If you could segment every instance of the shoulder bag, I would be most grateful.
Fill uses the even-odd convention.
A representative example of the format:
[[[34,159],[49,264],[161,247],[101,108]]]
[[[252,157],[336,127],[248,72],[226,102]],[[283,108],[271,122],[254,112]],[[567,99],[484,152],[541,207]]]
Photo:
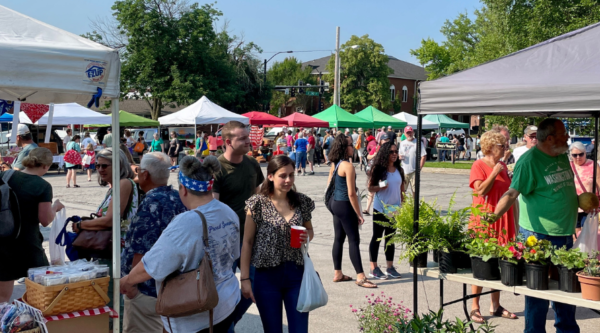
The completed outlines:
[[[334,172],[326,190],[324,196],[324,202],[327,209],[333,214],[331,206],[331,201],[333,200],[333,196],[335,189],[335,176],[336,178],[338,168],[342,161],[339,161],[336,166]]]
[[[576,168],[576,167],[572,161],[570,163],[573,171],[576,177],[576,178],[580,185],[582,189],[586,192],[588,192],[588,190],[585,186],[581,180]],[[600,199],[600,196],[598,188],[596,190],[596,197],[597,195]],[[593,189],[593,184],[592,187]]]
[[[169,317],[182,317],[209,311],[209,331],[213,333],[213,309],[218,305],[219,299],[218,294],[214,280],[212,268],[212,262],[209,252],[209,247],[207,223],[204,215],[200,212],[196,210],[202,221],[203,229],[204,257],[199,264],[199,268],[183,273],[176,271],[170,275],[163,281],[157,297],[157,300],[155,309],[157,314],[167,317],[170,331],[173,332]]]

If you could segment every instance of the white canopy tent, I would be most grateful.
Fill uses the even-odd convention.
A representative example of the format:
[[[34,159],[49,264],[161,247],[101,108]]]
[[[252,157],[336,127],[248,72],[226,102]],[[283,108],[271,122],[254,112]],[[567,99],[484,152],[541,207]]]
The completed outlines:
[[[13,129],[19,124],[21,101],[42,104],[51,104],[48,114],[50,126],[55,103],[71,102],[82,95],[91,97],[98,92],[98,88],[102,89],[104,97],[112,98],[112,125],[114,133],[119,133],[119,83],[121,64],[117,51],[36,20],[0,5],[0,53],[2,57],[0,64],[0,99],[14,100]],[[120,163],[112,163],[113,181],[113,269],[114,289],[113,300],[115,310],[120,308],[119,280],[120,276]],[[119,151],[119,140],[113,140],[113,151]],[[120,326],[115,324],[114,333],[120,333]],[[17,132],[13,131],[13,140]]]
[[[189,125],[212,124],[222,124],[231,121],[238,121],[244,124],[249,124],[249,118],[229,111],[212,102],[205,96],[202,96],[198,101],[187,107],[175,113],[162,117],[158,119],[161,125]]]
[[[416,128],[417,124],[418,117],[405,112],[400,112],[400,113],[393,115],[393,117],[406,122],[410,127]],[[422,129],[428,130],[429,129],[439,129],[439,125],[436,123],[426,120],[422,119]]]
[[[554,38],[498,59],[464,71],[435,80],[420,83],[420,95],[419,114],[489,114],[566,117],[588,117],[591,111],[600,111],[600,34],[600,22]]]
[[[54,112],[52,122],[53,125],[66,125],[75,124],[79,125],[102,124],[111,124],[111,117],[89,109],[76,103],[65,103],[63,104],[54,104]],[[34,125],[48,125],[50,115],[46,114],[38,120]],[[19,114],[21,124],[22,123],[31,124],[31,121],[24,112]]]

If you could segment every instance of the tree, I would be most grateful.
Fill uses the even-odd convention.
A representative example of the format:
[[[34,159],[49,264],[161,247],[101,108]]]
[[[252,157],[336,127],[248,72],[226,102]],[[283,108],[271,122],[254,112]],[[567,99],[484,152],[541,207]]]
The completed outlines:
[[[340,79],[340,97],[341,107],[349,111],[358,111],[363,108],[371,105],[381,110],[386,111],[392,108],[391,96],[389,86],[390,86],[388,76],[393,72],[387,65],[389,60],[382,45],[377,43],[366,35],[359,37],[354,35],[340,47],[340,60],[341,66]],[[327,67],[329,74],[325,75],[325,80],[331,82],[335,81],[334,75],[335,71],[335,57],[332,56],[329,61]]]
[[[294,57],[287,57],[281,62],[275,61],[267,73],[267,79],[271,85],[298,85],[299,80],[305,82],[303,83],[312,85],[316,84],[317,78],[313,75],[311,75],[312,68],[307,66],[306,68],[302,69],[302,63]],[[281,106],[286,106],[289,101],[290,103],[290,95],[285,95],[285,92],[276,91],[273,92],[270,104],[273,108],[272,112],[276,115],[277,109]],[[305,110],[308,102],[312,100],[312,97],[296,93],[295,99],[291,100],[294,106],[301,107]]]

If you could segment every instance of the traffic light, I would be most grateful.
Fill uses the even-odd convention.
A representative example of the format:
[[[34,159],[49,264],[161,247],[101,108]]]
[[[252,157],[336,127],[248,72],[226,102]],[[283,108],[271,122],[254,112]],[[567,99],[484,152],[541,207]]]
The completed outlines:
[[[322,94],[324,93],[324,82],[325,81],[321,80],[320,79],[319,84],[321,87],[319,89],[319,93]]]
[[[296,88],[294,87],[292,87],[290,92],[290,96],[293,97],[295,97],[296,93]]]
[[[300,93],[298,94],[304,94],[304,88],[302,87],[300,87],[298,92]],[[298,85],[301,86],[303,86],[304,82],[303,84],[303,81],[298,81]]]
[[[324,109],[324,102],[321,101],[319,105],[319,111],[323,111]]]

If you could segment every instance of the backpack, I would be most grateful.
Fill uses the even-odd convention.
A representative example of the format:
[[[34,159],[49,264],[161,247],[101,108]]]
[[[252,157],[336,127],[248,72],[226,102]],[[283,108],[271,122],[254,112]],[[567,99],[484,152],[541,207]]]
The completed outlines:
[[[15,238],[19,237],[21,225],[21,219],[18,200],[16,195],[8,183],[15,171],[13,170],[9,170],[0,174],[2,175],[0,189],[0,238],[12,237],[14,235]]]
[[[339,161],[336,166],[328,187],[326,188],[323,200],[327,209],[333,214],[332,207],[332,202],[333,196],[335,189],[335,180],[337,173],[338,168],[342,161]]]
[[[138,142],[134,147],[134,149],[133,150],[138,153],[143,153],[145,146],[143,142]]]

